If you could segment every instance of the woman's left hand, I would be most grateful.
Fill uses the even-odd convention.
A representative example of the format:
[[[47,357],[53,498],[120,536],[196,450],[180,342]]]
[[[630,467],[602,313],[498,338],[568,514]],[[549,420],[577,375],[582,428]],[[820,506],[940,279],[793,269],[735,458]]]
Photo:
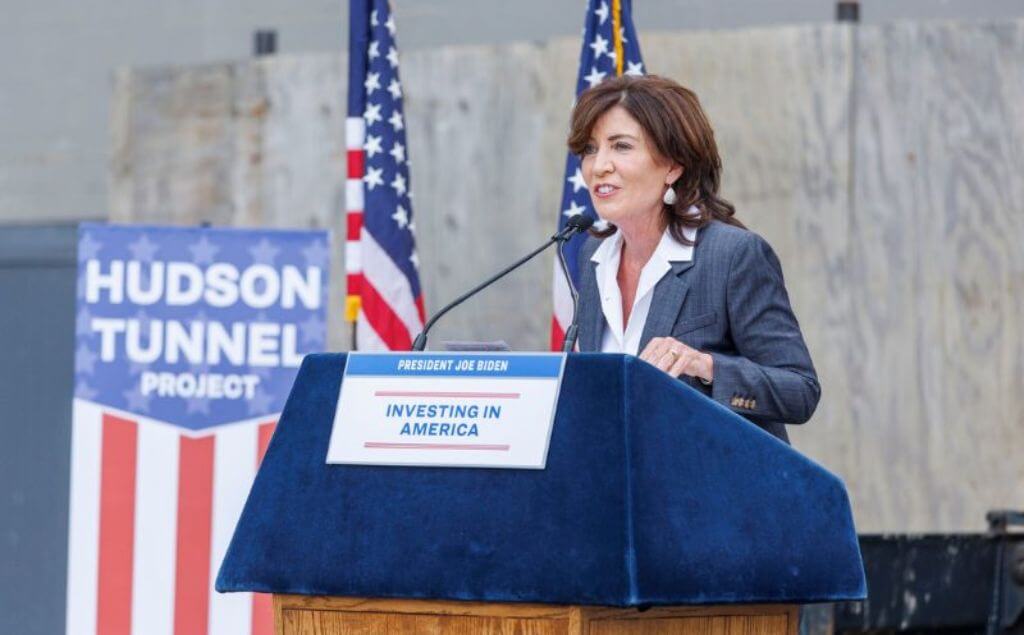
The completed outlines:
[[[656,337],[651,339],[639,357],[676,379],[682,375],[700,378],[709,383],[713,380],[713,359],[711,355],[694,349],[671,337]]]

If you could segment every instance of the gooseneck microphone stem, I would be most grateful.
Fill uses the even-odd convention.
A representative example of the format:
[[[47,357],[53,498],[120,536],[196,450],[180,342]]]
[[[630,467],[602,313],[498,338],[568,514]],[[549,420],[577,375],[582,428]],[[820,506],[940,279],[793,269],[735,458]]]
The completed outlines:
[[[571,295],[573,306],[572,317],[571,322],[565,333],[563,341],[562,351],[567,353],[572,352],[576,342],[578,329],[577,316],[579,296],[571,277],[568,269],[568,265],[562,248],[563,244],[557,247],[558,258]]]
[[[457,298],[432,317],[425,325],[422,331],[416,338],[412,346],[412,351],[423,351],[427,343],[427,334],[434,324],[448,312],[456,307],[466,300],[533,258],[557,241],[557,237],[553,237],[524,257],[499,272],[479,285]]]
[[[457,298],[428,320],[422,331],[415,339],[412,346],[413,351],[423,351],[427,343],[427,334],[434,324],[448,312],[466,300],[541,253],[553,244],[566,241],[576,233],[584,231],[593,224],[593,220],[582,215],[577,215],[570,219],[564,228],[550,238],[543,244],[528,254]]]

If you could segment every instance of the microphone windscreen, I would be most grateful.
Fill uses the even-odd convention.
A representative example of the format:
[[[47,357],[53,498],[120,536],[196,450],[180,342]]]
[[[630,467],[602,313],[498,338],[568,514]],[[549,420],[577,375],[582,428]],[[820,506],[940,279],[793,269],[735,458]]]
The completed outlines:
[[[579,232],[585,231],[593,225],[595,221],[593,218],[582,214],[576,214],[567,221],[567,225],[571,227],[577,228]]]

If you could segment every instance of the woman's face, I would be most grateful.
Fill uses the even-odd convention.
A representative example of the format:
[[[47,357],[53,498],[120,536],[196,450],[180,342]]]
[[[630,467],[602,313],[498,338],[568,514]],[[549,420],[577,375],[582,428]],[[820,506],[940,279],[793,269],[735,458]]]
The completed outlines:
[[[600,217],[620,227],[647,225],[661,213],[663,192],[682,174],[682,168],[662,158],[652,145],[641,125],[622,106],[616,106],[602,115],[595,124],[582,158],[582,172],[596,210]]]

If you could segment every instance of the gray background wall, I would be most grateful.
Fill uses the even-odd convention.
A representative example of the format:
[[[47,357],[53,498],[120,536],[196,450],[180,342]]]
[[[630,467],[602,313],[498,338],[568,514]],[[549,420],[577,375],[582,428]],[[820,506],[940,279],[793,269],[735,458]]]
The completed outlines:
[[[725,162],[724,192],[750,227],[766,236],[781,255],[793,301],[823,381],[824,399],[811,424],[794,432],[795,445],[846,478],[861,531],[944,531],[981,529],[986,509],[1024,505],[1024,466],[1009,453],[1024,424],[1024,342],[1021,317],[1024,287],[1024,22],[917,22],[855,27],[833,24],[723,31],[644,33],[647,67],[695,87],[715,124]],[[115,85],[110,217],[122,221],[330,227],[343,237],[343,60],[336,55],[296,55],[230,64],[123,71]],[[549,41],[408,51],[402,61],[418,239],[428,308],[435,308],[549,234],[561,193],[565,130],[579,45],[575,37]],[[503,338],[522,350],[545,348],[550,314],[550,258],[533,265],[445,318],[432,340]],[[331,326],[334,349],[348,342],[338,311]],[[333,305],[341,306],[341,258],[336,261]]]
[[[0,1],[3,18],[0,22],[0,223],[104,217],[106,212],[107,168],[111,153],[107,135],[113,70],[119,66],[178,65],[244,59],[250,55],[252,32],[259,28],[277,28],[282,53],[337,52],[347,48],[346,0],[172,0],[137,0],[133,2],[57,0],[40,2]],[[515,3],[471,0],[395,0],[400,46],[407,51],[451,45],[544,41],[554,37],[579,35],[584,0],[520,0]],[[640,31],[731,28],[833,20],[833,0],[635,0],[635,21]],[[1017,0],[862,0],[865,24],[906,18],[1003,18],[1024,15],[1024,6]]]

